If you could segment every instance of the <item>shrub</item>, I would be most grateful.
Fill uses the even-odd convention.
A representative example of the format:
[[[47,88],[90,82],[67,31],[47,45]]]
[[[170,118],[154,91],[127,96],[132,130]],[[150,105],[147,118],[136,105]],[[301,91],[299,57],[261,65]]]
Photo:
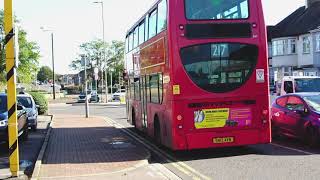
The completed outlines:
[[[79,86],[71,86],[69,87],[64,87],[64,90],[67,91],[67,94],[79,94],[81,91],[81,87]]]
[[[45,114],[48,112],[48,102],[44,95],[38,92],[29,92],[29,93],[33,98],[37,106],[38,104],[39,106],[38,111],[40,115]]]

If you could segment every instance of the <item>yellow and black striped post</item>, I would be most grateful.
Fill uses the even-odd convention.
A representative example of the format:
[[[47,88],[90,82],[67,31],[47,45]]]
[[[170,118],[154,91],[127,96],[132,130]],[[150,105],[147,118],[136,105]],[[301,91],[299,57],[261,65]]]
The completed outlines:
[[[12,0],[4,0],[4,17],[5,35],[6,33],[5,39],[6,59],[7,81],[7,96],[8,118],[8,124],[9,146],[9,152],[10,170],[13,177],[17,177],[19,170],[19,159],[18,138],[17,119],[16,90],[15,56],[14,49],[14,43],[13,36],[14,38],[13,23],[13,13]]]

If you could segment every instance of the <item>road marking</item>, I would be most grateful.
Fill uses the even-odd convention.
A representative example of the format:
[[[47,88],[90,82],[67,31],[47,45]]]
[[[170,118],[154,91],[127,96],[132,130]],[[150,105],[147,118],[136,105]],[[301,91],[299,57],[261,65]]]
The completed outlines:
[[[269,143],[272,145],[283,148],[298,152],[309,155],[314,155],[316,154],[312,153],[305,151],[293,148],[289,147],[274,143]]]
[[[177,159],[170,155],[166,153],[155,145],[136,134],[128,130],[122,125],[109,118],[106,117],[105,120],[112,125],[120,129],[125,133],[136,140],[141,143],[150,150],[152,151],[161,157],[169,164],[170,164],[186,175],[190,177],[195,180],[199,180],[202,179],[206,180],[210,180],[212,179],[202,174],[196,170],[184,163],[177,160]]]

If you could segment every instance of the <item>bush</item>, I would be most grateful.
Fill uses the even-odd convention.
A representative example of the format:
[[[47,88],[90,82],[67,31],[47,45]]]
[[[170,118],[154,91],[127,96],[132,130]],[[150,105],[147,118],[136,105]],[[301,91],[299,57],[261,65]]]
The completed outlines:
[[[63,91],[64,89],[67,93],[68,94],[79,94],[81,91],[81,87],[79,86],[72,86],[68,87],[64,87]]]
[[[38,112],[40,115],[45,114],[47,114],[48,110],[48,102],[44,95],[38,92],[30,92],[29,94],[32,96],[37,106],[38,105],[39,105]]]

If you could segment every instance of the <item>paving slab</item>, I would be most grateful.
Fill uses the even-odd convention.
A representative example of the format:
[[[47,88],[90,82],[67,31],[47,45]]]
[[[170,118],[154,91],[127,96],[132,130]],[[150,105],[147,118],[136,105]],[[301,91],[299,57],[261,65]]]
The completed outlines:
[[[115,174],[133,170],[147,165],[150,154],[145,148],[135,142],[120,131],[112,126],[108,126],[104,120],[98,117],[84,118],[77,115],[66,115],[60,114],[55,116],[54,123],[53,121],[51,135],[45,155],[40,170],[39,179],[53,178],[54,179],[65,179],[84,178],[100,176],[107,177],[111,174]]]

